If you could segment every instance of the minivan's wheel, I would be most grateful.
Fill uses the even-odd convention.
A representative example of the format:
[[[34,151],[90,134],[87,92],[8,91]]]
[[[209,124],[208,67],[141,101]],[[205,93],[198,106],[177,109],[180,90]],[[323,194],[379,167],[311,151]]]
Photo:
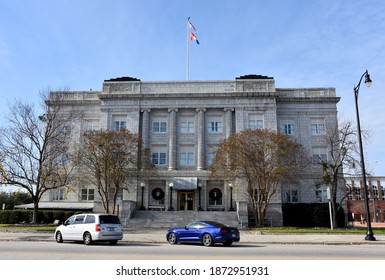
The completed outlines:
[[[60,231],[59,230],[56,234],[55,238],[57,243],[62,243],[63,241],[62,235]]]
[[[177,238],[175,233],[170,233],[168,237],[168,242],[173,245],[177,244]]]
[[[205,234],[204,234],[202,238],[202,242],[204,246],[209,246],[213,245],[213,240],[211,235],[207,233]]]
[[[90,233],[89,232],[85,232],[87,233],[84,233],[83,240],[85,245],[91,245],[92,243],[92,238]]]
[[[227,247],[232,245],[233,241],[229,240],[228,240],[224,242],[223,241],[224,246],[228,246]]]
[[[116,245],[118,242],[118,240],[110,240],[109,243],[111,245]]]

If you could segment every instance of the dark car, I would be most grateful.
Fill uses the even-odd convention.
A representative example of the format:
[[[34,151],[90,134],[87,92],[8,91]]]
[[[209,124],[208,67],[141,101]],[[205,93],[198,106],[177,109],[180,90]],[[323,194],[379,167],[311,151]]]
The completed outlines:
[[[240,239],[240,234],[238,228],[234,227],[230,227],[226,225],[217,222],[209,221],[197,221],[189,224],[182,228],[173,228],[169,230],[166,236],[168,242],[171,244],[196,242],[201,243],[206,246],[210,246],[216,243],[221,243],[226,246],[230,246],[234,242],[238,242]]]

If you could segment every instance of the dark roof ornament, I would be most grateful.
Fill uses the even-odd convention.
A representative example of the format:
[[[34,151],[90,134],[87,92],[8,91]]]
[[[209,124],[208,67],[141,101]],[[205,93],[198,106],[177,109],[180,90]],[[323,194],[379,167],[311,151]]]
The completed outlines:
[[[141,81],[141,80],[136,78],[130,77],[117,77],[119,78],[114,78],[107,80],[104,81],[107,82],[124,82],[131,81],[129,82],[134,81]]]
[[[275,79],[272,77],[265,76],[261,75],[253,74],[247,74],[249,75],[239,76],[241,77],[236,77],[236,80],[252,80],[269,79]]]

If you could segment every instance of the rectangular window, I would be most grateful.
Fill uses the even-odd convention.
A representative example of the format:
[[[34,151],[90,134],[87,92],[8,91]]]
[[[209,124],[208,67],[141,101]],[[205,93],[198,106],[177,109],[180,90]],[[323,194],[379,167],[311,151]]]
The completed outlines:
[[[63,134],[68,135],[71,131],[71,126],[67,125],[65,126],[60,127],[60,133]]]
[[[323,162],[327,162],[327,154],[313,154],[312,159],[312,163],[315,164],[319,164]]]
[[[61,188],[53,190],[53,195],[52,200],[58,201],[59,200],[64,200],[65,190],[64,188]]]
[[[157,165],[165,165],[166,163],[166,153],[162,152],[156,152],[152,153],[152,164]]]
[[[347,195],[347,199],[349,200],[353,200],[353,195],[352,188],[351,186],[347,186],[346,189]]]
[[[360,200],[362,199],[360,186],[355,186],[354,189],[355,198],[356,200]]]
[[[127,125],[127,122],[125,121],[113,121],[113,130],[116,131],[120,131],[122,129],[126,129]]]
[[[193,152],[189,152],[185,151],[187,152],[180,152],[180,154],[179,161],[180,165],[185,166],[191,166],[195,165],[195,159],[194,154]]]
[[[181,121],[180,124],[180,132],[183,133],[194,133],[195,131],[195,123],[191,121]]]
[[[85,120],[84,122],[83,129],[86,131],[98,131],[99,129],[99,120]]]
[[[284,192],[284,199],[286,203],[293,203],[298,202],[298,190],[290,189],[286,189]]]
[[[283,133],[287,135],[294,135],[295,133],[294,124],[284,124],[282,125],[281,125],[280,129],[281,133]]]
[[[321,190],[316,190],[316,202],[320,202],[318,203],[324,202],[328,202],[327,195],[327,190],[325,189]]]
[[[373,198],[374,200],[378,200],[379,198],[379,194],[377,185],[372,185],[373,194]]]
[[[153,123],[153,129],[152,131],[156,133],[166,133],[167,131],[167,122],[160,121],[156,121],[154,122]]]
[[[248,127],[251,129],[263,129],[264,126],[263,121],[262,119],[249,119],[248,123]]]
[[[95,199],[95,191],[96,190],[92,189],[83,188],[81,191],[81,198],[82,200],[86,200],[87,202],[87,200],[92,201]]]
[[[209,122],[208,123],[208,132],[217,133],[219,133],[223,131],[222,124],[222,122],[220,121],[211,121]]]
[[[311,124],[311,134],[314,135],[325,135],[326,133],[326,128],[325,124],[323,120],[313,120]]]
[[[212,162],[215,156],[215,152],[208,152],[207,157],[207,162],[209,166]]]
[[[86,127],[86,131],[98,131],[99,130],[99,126],[97,125],[89,125],[87,126]]]

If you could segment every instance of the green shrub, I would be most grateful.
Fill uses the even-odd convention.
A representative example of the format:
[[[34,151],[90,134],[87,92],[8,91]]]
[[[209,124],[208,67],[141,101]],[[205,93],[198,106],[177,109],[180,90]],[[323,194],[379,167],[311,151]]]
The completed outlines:
[[[0,210],[0,224],[10,224],[31,223],[33,215],[33,210]],[[61,222],[65,221],[68,218],[75,213],[75,211],[53,210],[39,210],[38,215],[38,223],[47,224],[52,224],[55,220],[59,220]]]

